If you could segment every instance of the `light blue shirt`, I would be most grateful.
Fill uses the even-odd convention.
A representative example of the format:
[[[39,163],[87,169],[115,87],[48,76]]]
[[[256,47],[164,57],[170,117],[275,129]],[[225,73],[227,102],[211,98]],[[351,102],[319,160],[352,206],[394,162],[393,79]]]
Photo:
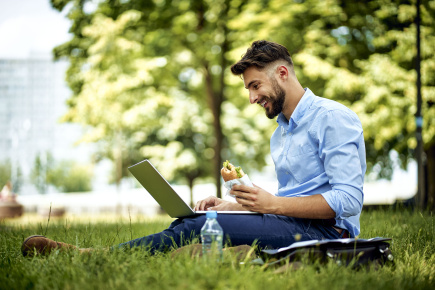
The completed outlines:
[[[363,184],[366,167],[366,156],[362,125],[356,114],[345,106],[334,101],[316,96],[307,88],[302,98],[299,102],[289,121],[280,113],[277,119],[278,127],[272,135],[270,143],[271,152],[279,184],[277,196],[295,197],[321,194],[336,214],[336,227],[347,229],[353,238],[360,233],[360,226],[359,219],[363,203]]]

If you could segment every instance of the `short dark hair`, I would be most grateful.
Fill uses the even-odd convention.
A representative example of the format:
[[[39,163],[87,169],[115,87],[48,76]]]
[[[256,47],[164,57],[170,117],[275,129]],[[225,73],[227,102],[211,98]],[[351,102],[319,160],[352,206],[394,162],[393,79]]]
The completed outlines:
[[[293,62],[287,48],[277,43],[272,42],[264,40],[259,40],[252,43],[251,47],[247,49],[247,51],[238,62],[231,66],[231,72],[235,75],[240,75],[244,73],[249,67],[254,66],[259,69],[263,69],[269,64],[279,60],[283,60],[287,62],[293,70]]]

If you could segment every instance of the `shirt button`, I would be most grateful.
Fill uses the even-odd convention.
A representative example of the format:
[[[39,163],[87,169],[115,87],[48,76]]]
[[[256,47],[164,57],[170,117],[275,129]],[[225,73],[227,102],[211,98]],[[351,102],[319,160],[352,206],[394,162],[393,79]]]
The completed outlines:
[[[290,174],[287,170],[286,173],[288,176]]]

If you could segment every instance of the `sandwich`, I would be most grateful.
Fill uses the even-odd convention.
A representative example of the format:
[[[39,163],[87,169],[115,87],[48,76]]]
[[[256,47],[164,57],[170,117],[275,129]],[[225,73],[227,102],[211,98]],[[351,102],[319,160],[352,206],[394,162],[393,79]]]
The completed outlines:
[[[245,174],[241,168],[242,167],[236,167],[227,160],[223,163],[223,167],[221,170],[221,174],[225,182],[235,179],[237,179],[242,178]]]

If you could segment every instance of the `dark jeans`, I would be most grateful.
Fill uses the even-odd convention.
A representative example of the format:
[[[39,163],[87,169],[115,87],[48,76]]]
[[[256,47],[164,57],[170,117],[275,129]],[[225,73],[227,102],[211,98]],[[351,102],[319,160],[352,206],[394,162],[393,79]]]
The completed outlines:
[[[297,241],[317,240],[326,239],[339,239],[341,236],[333,227],[323,220],[317,220],[303,219],[269,214],[261,215],[244,215],[220,214],[217,219],[224,231],[224,238],[225,242],[232,246],[243,245],[252,245],[255,241],[260,248],[278,248],[288,246]],[[156,251],[164,251],[173,246],[180,247],[189,243],[194,239],[199,238],[201,229],[206,219],[205,215],[192,216],[194,217],[179,218],[172,222],[168,229],[161,232],[143,237],[119,245],[116,247],[123,248],[144,247],[152,253]]]

